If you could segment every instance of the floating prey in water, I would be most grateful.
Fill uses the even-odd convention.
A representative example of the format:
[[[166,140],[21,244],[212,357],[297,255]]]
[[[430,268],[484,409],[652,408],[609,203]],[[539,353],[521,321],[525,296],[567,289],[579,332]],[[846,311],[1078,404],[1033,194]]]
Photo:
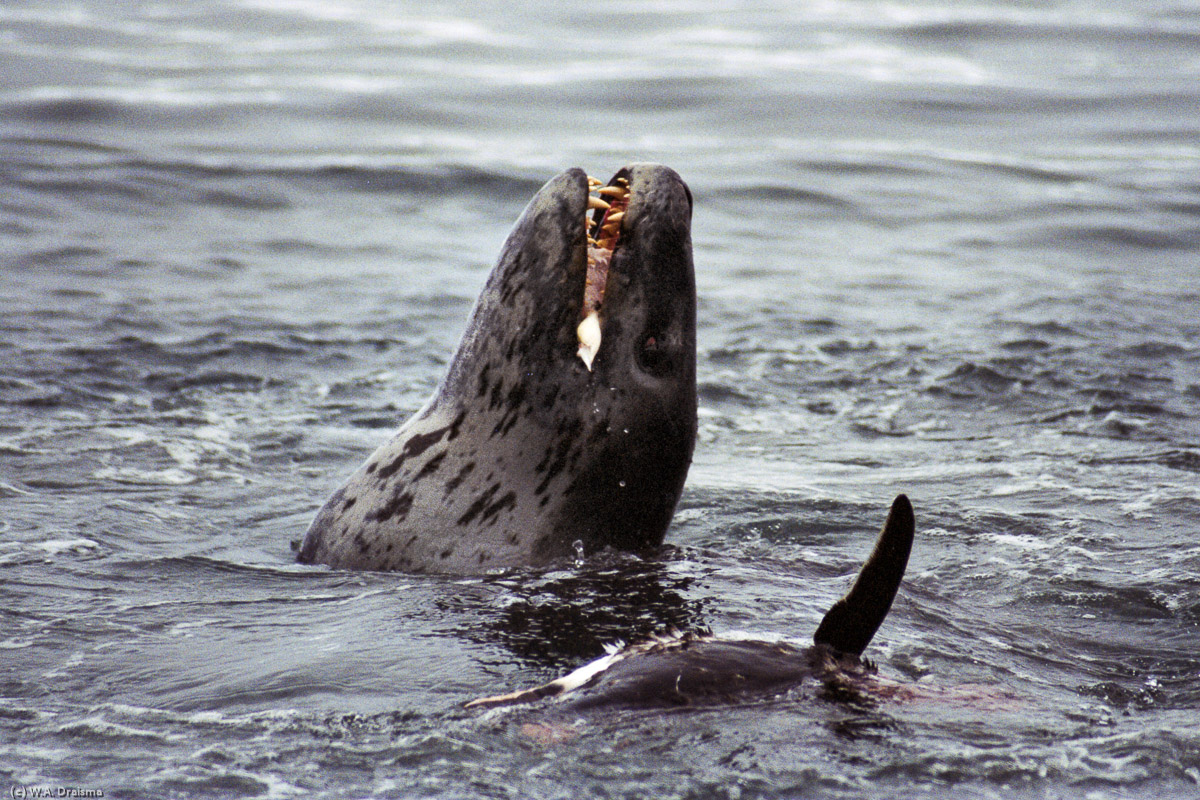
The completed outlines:
[[[848,594],[829,609],[814,635],[814,646],[805,648],[786,643],[695,634],[659,638],[622,648],[613,648],[608,654],[563,677],[539,687],[470,701],[466,708],[512,705],[558,696],[572,711],[596,707],[649,707],[723,703],[747,697],[781,693],[812,678],[836,696],[843,690],[853,695],[870,694],[875,685],[870,681],[874,669],[860,657],[886,616],[904,574],[914,535],[914,514],[906,495],[897,496],[873,551]]]
[[[577,541],[589,552],[609,547],[632,551],[661,544],[691,463],[696,431],[695,334],[696,300],[690,234],[692,198],[676,172],[655,164],[634,164],[621,169],[606,185],[573,168],[550,180],[530,202],[508,238],[481,295],[447,373],[431,400],[357,470],[316,515],[300,548],[299,561],[345,568],[468,573],[544,562],[574,553]]]

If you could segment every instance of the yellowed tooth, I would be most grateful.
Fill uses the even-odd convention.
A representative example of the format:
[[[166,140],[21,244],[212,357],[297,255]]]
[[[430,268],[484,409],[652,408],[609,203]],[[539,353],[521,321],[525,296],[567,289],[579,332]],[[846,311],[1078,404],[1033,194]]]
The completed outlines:
[[[586,177],[589,187],[593,187],[603,185],[603,182],[598,179],[590,175]]]
[[[599,195],[618,197],[623,197],[629,194],[629,190],[627,187],[616,185],[609,186],[604,186],[596,190]]]
[[[625,211],[611,211],[605,218],[605,227],[607,228],[611,225],[618,225],[625,215]]]
[[[591,196],[589,194],[588,201],[588,208],[593,210],[597,208],[607,210],[610,208],[610,204],[600,198]]]
[[[583,361],[589,372],[592,368],[592,364],[601,342],[601,329],[598,311],[592,310],[577,327],[577,336],[580,343],[577,354]]]

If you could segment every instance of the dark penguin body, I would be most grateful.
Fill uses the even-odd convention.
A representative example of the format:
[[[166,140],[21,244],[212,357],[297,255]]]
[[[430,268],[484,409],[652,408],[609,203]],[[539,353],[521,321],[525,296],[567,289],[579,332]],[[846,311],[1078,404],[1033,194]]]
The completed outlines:
[[[696,429],[695,340],[695,288],[690,237],[691,194],[676,172],[656,164],[634,164],[619,171],[608,187],[622,194],[623,212],[607,222],[612,248],[597,295],[585,218],[589,208],[589,183],[584,171],[572,168],[549,181],[530,202],[509,237],[480,297],[445,378],[430,401],[358,469],[317,514],[300,548],[299,561],[343,568],[464,573],[539,563],[573,553],[577,541],[590,553],[603,548],[640,549],[661,544],[681,492],[692,455]],[[599,347],[583,359],[581,322],[589,309],[597,311]],[[585,310],[585,292],[594,298]]]
[[[849,593],[827,613],[808,648],[788,643],[693,634],[660,638],[623,648],[613,648],[608,654],[553,682],[527,690],[471,701],[466,707],[487,707],[519,704],[554,697],[570,711],[598,708],[668,707],[716,704],[782,693],[809,680],[819,682],[837,698],[844,691],[869,695],[879,685],[872,680],[873,668],[860,656],[886,616],[903,577],[914,536],[914,519],[911,505],[904,495],[897,496],[875,547]]]

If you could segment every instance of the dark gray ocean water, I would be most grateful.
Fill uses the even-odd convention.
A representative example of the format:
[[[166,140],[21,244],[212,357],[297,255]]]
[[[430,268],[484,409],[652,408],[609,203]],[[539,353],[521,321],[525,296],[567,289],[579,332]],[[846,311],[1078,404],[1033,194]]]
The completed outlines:
[[[0,790],[79,788],[112,797],[745,798],[1104,798],[1200,796],[1200,5],[1182,2],[690,2],[481,4],[237,0],[160,3],[37,0],[0,9]],[[699,309],[700,429],[695,461],[665,549],[651,559],[597,555],[557,569],[464,579],[340,572],[294,564],[292,547],[323,500],[435,387],[509,226],[545,179],[575,164],[604,179],[630,160],[664,161],[692,188]],[[858,709],[799,692],[738,707],[590,716],[570,741],[539,743],[522,731],[526,716],[461,711],[469,698],[535,684],[594,657],[605,643],[677,628],[807,638],[865,556],[894,494],[912,497],[919,533],[902,593],[868,653],[885,676],[913,685],[915,699]]]

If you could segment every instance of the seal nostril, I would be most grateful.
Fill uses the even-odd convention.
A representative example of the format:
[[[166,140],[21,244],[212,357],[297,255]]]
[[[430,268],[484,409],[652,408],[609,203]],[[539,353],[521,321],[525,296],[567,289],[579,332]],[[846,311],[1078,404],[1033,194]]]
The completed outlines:
[[[653,335],[648,335],[643,340],[637,354],[638,365],[643,371],[656,376],[661,376],[669,372],[671,368],[671,359],[670,354],[659,338]]]

